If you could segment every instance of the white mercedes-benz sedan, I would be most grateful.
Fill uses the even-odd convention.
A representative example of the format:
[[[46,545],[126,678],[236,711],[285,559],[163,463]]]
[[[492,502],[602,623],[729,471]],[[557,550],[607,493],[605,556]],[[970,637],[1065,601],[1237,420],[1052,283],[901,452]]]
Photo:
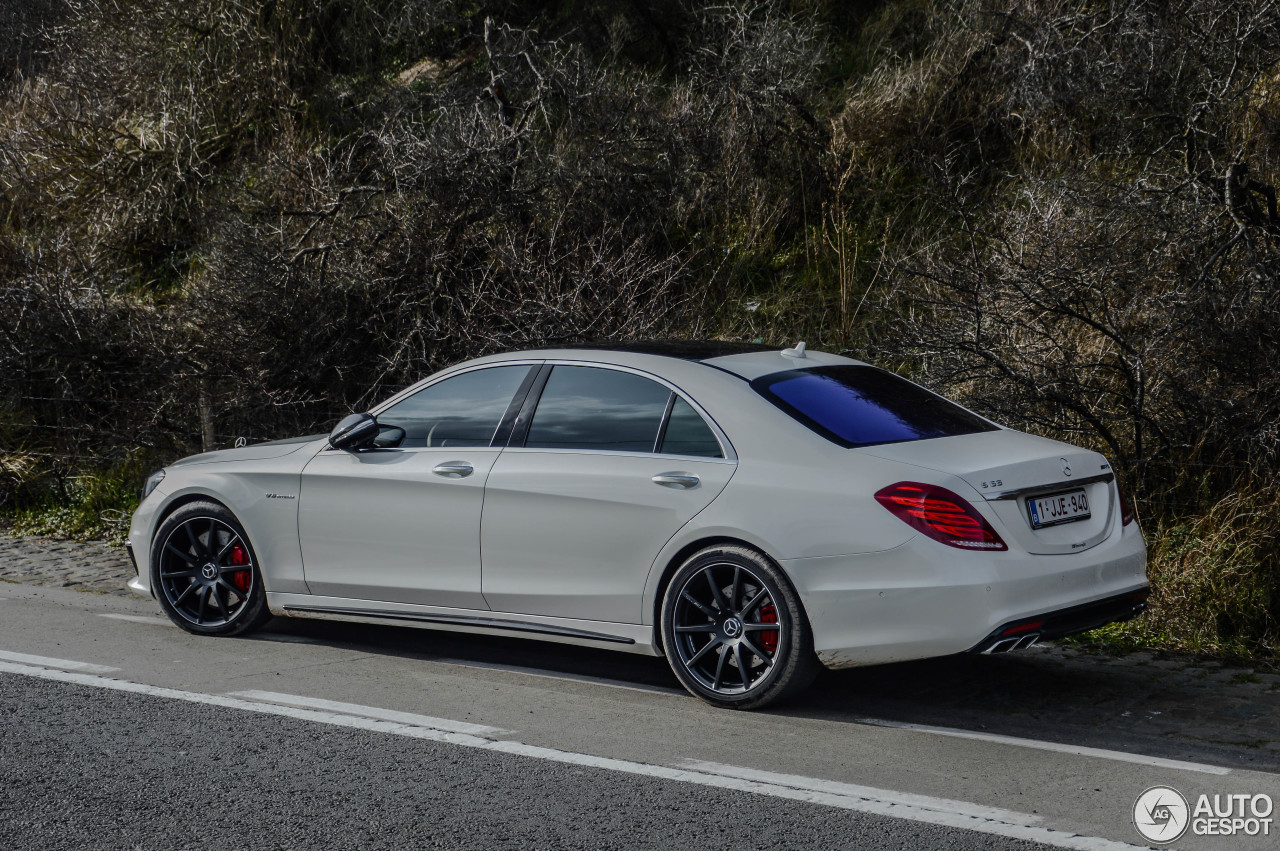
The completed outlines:
[[[346,417],[331,433],[210,452],[180,460],[150,476],[130,530],[138,593],[153,595],[173,622],[194,634],[229,635],[252,630],[273,615],[409,625],[526,637],[664,656],[689,692],[717,706],[759,708],[808,686],[820,667],[838,668],[971,652],[1004,652],[1135,616],[1146,606],[1145,544],[1106,458],[1095,452],[1002,427],[894,374],[859,361],[821,352],[716,342],[657,343],[515,352],[464,362],[411,386],[370,411]]]

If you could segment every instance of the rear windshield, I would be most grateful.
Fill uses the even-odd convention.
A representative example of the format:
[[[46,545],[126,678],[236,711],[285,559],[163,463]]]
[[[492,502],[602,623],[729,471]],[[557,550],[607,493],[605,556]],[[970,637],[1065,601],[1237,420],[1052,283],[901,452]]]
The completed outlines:
[[[856,447],[960,435],[996,430],[995,426],[967,410],[889,372],[867,365],[835,365],[792,370],[763,376],[751,382],[753,388],[776,406],[814,431],[842,446]]]

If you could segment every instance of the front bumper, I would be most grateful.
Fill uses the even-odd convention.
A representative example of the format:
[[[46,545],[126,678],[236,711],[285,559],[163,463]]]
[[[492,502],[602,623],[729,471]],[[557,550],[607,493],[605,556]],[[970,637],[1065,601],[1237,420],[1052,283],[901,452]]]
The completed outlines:
[[[125,549],[134,568],[135,572],[135,577],[127,581],[126,586],[134,592],[142,596],[147,596],[154,597],[154,593],[147,583],[143,581],[142,575],[132,543],[128,539],[125,543]]]
[[[135,576],[126,583],[128,588],[141,596],[154,597],[154,593],[150,587],[150,542],[154,533],[158,510],[163,501],[164,486],[162,484],[143,500],[133,514],[125,547],[135,570]],[[143,570],[143,562],[147,563],[147,570]]]

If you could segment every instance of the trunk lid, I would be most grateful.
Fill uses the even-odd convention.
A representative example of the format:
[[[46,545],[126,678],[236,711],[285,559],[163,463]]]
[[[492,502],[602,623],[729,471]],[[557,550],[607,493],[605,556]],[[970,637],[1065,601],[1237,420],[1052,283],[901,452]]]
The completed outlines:
[[[1103,541],[1112,527],[1112,518],[1118,506],[1111,467],[1102,454],[1056,441],[1005,428],[996,431],[866,447],[856,451],[957,476],[975,489],[984,498],[974,504],[993,521],[1008,543],[1035,554],[1065,554],[1084,551]],[[1033,528],[1029,501],[1051,496],[1073,494],[1082,491],[1088,505],[1089,517]]]

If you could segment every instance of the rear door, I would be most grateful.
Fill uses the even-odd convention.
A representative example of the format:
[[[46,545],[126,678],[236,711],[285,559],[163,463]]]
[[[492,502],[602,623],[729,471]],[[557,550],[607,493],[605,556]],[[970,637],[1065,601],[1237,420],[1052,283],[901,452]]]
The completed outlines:
[[[510,445],[494,464],[487,482],[481,531],[484,597],[494,611],[638,624],[641,620],[641,596],[653,559],[669,539],[721,492],[736,468],[728,443],[687,399],[656,378],[620,368],[557,363],[545,377],[542,389],[534,388]]]

